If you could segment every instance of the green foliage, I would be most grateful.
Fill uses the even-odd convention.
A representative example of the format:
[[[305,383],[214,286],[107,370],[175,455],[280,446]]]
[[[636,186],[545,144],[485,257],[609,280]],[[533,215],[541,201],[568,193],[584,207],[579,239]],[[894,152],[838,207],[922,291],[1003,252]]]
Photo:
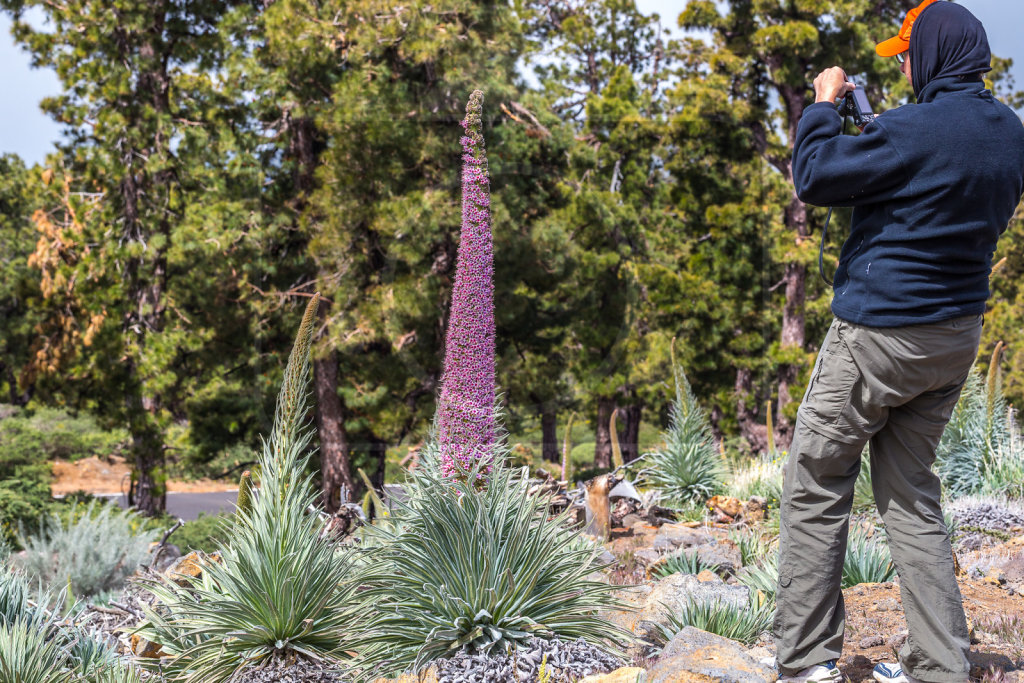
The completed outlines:
[[[17,557],[17,563],[30,579],[48,591],[56,591],[68,586],[76,598],[83,599],[122,587],[127,579],[148,555],[150,544],[156,539],[157,533],[143,529],[140,521],[134,513],[122,511],[112,504],[102,505],[91,502],[83,508],[76,508],[71,511],[70,518],[63,522],[56,514],[41,524],[38,533],[29,535],[21,534],[19,540],[26,550]]]
[[[164,578],[145,582],[163,605],[158,609],[149,609],[140,632],[163,648],[172,658],[160,666],[170,680],[213,682],[230,680],[238,671],[273,663],[278,658],[298,657],[333,666],[345,659],[349,641],[347,635],[357,616],[350,555],[328,537],[319,515],[306,513],[316,496],[309,476],[304,473],[312,434],[307,421],[308,408],[307,391],[312,337],[319,297],[313,297],[306,309],[283,379],[271,438],[265,441],[259,456],[260,489],[250,509],[237,511],[223,547],[219,548],[221,561],[204,561],[202,576],[186,582],[185,587]]]
[[[669,429],[663,433],[664,445],[661,449],[644,454],[644,468],[639,472],[645,482],[659,490],[667,500],[677,504],[692,502],[702,502],[716,493],[722,488],[724,476],[724,466],[715,446],[708,420],[698,404],[688,381],[679,365],[672,363],[675,379],[675,398],[671,406]]]
[[[862,583],[879,583],[891,580],[895,574],[895,570],[888,547],[884,539],[868,537],[865,532],[856,529],[850,532],[842,573],[842,588],[847,588]],[[778,552],[770,552],[766,549],[760,559],[756,559],[750,564],[744,562],[744,566],[737,575],[740,582],[755,591],[761,591],[769,600],[774,601],[778,580]]]
[[[696,552],[689,552],[681,550],[668,556],[661,562],[657,564],[655,575],[659,577],[665,577],[676,573],[697,575],[705,570],[715,572],[719,569],[718,565],[703,561]]]
[[[51,470],[45,451],[46,434],[30,426],[30,420],[15,410],[11,416],[0,419],[0,542],[15,543],[19,526],[34,527],[49,511],[52,501],[50,490]]]
[[[778,552],[776,551],[765,555],[757,562],[745,566],[738,572],[737,577],[740,582],[755,592],[759,591],[768,600],[774,603],[778,581]]]
[[[746,459],[733,468],[726,487],[727,495],[743,500],[748,500],[753,497],[763,497],[770,508],[778,509],[782,496],[783,476],[786,454],[785,450],[780,453],[771,450],[764,455]]]
[[[669,623],[665,626],[659,626],[659,641],[663,645],[669,641],[685,627],[689,626],[741,642],[745,645],[749,645],[756,641],[760,635],[770,629],[774,612],[774,603],[752,596],[747,605],[737,605],[721,601],[703,601],[690,596],[685,607],[678,613],[669,615]]]
[[[740,552],[742,566],[748,566],[756,564],[771,556],[776,551],[777,537],[770,537],[754,528],[730,533],[729,538],[737,547]]]
[[[224,544],[223,540],[229,536],[228,532],[233,516],[227,513],[215,514],[208,514],[201,512],[196,519],[187,522],[171,536],[168,542],[178,546],[184,554],[192,550],[197,550],[209,554],[214,552]]]
[[[856,529],[849,534],[847,550],[844,560],[842,578],[842,588],[848,588],[861,583],[879,583],[891,580],[895,575],[895,570],[886,541],[870,537],[863,531]]]
[[[4,563],[0,568],[0,680],[13,683],[141,683],[140,674],[118,659],[116,652],[72,624],[57,618],[64,605],[64,593],[31,595],[27,580]]]
[[[128,433],[121,429],[108,430],[101,428],[93,416],[85,413],[72,415],[62,410],[42,407],[0,421],[0,447],[10,459],[30,460],[37,453],[47,460],[57,459],[74,460],[91,456],[105,456],[121,453],[127,445]]]
[[[872,485],[870,454],[870,446],[865,446],[863,453],[862,451],[860,469],[855,484],[853,496],[852,509],[859,512],[867,511],[874,506],[874,497]]]
[[[1024,470],[1024,443],[1017,425],[1015,413],[1005,402],[998,366],[999,355],[997,348],[990,365],[991,371],[988,381],[983,381],[979,371],[970,373],[937,448],[936,470],[941,478],[945,491],[953,498],[974,493],[1021,495]]]
[[[360,642],[362,667],[383,676],[419,670],[433,660],[462,650],[482,652],[499,651],[537,637],[585,638],[592,642],[609,642],[623,637],[597,613],[617,604],[610,585],[587,578],[599,567],[597,549],[580,542],[579,532],[568,529],[565,514],[549,518],[546,500],[538,493],[530,494],[526,470],[513,470],[499,453],[485,489],[480,490],[464,481],[448,481],[425,468],[415,470],[406,484],[407,500],[398,501],[388,526],[367,530],[379,548],[369,560],[364,597],[375,607]]]

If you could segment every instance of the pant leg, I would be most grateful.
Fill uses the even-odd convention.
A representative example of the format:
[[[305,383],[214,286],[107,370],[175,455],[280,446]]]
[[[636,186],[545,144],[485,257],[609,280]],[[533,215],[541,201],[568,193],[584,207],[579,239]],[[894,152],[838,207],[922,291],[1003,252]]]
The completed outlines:
[[[777,608],[773,627],[779,668],[785,674],[794,674],[805,668],[840,657],[843,643],[845,611],[840,587],[853,491],[860,467],[861,452],[872,431],[884,423],[884,408],[870,407],[862,412],[853,397],[863,394],[863,376],[843,335],[850,325],[836,319],[824,341],[796,421],[794,435],[786,462],[780,528],[779,582],[777,588]]]
[[[969,635],[960,592],[956,581],[950,541],[940,505],[941,485],[938,477],[931,469],[942,430],[960,394],[962,381],[948,387],[921,395],[906,405],[892,410],[890,422],[871,440],[872,481],[876,503],[884,521],[890,548],[900,579],[902,601],[910,635],[899,656],[904,670],[919,680],[939,683],[968,681],[969,664],[966,655],[970,648]]]
[[[932,510],[931,514],[904,517],[893,515],[897,529],[890,546],[905,543],[892,551],[904,586],[914,586],[910,600],[907,671],[921,671],[923,680],[960,680],[959,668],[945,669],[940,656],[926,653],[943,646],[934,634],[948,626],[955,640],[954,616],[936,617],[947,626],[931,628],[927,604],[940,591],[946,604],[960,603],[955,583],[938,582],[926,572],[915,575],[914,549],[923,542],[930,557],[953,564],[944,528],[940,539],[933,524],[938,504],[938,488],[912,484],[928,478],[918,470],[923,466],[929,477],[935,447],[975,357],[980,336],[981,315],[936,323],[902,328],[870,328],[836,320],[828,332],[802,403],[786,468],[780,527],[780,573],[774,629],[780,670],[787,675],[841,655],[844,611],[840,587],[852,494],[865,442],[889,428],[882,437],[873,441],[873,460],[886,459],[872,479],[882,489],[880,506],[888,512],[897,509],[891,501],[903,500],[908,510]],[[904,432],[929,434],[930,442],[915,441]],[[922,495],[935,501],[912,507],[912,501]],[[905,455],[888,457],[885,453],[912,453],[919,461],[917,465]],[[900,476],[886,475],[906,465]]]

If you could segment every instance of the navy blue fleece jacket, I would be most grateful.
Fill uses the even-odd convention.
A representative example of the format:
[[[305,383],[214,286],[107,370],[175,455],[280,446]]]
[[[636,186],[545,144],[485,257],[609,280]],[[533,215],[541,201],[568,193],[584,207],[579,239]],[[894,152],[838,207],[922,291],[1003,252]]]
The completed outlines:
[[[842,319],[871,327],[891,327],[932,322],[985,312],[992,254],[1024,192],[1024,127],[1015,113],[990,95],[977,74],[988,70],[990,56],[982,28],[964,19],[957,4],[943,2],[928,6],[915,23],[910,44],[911,67],[918,101],[881,114],[857,136],[840,135],[842,121],[833,104],[821,103],[808,106],[799,125],[793,155],[794,184],[800,200],[817,206],[854,206],[851,233],[842,248],[834,281],[833,314]]]

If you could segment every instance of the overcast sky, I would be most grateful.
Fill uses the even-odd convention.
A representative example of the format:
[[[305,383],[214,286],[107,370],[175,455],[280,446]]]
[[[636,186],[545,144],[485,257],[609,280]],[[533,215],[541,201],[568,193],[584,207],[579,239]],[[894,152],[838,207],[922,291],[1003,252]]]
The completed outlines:
[[[15,45],[10,35],[10,21],[5,15],[0,18],[0,138],[0,153],[16,153],[30,164],[43,161],[59,134],[59,126],[40,111],[39,103],[42,98],[59,93],[60,88],[56,76],[51,70],[30,69],[28,55]],[[971,10],[982,22],[986,28],[994,55],[1014,58],[1018,86],[1024,87],[1024,42],[1019,39],[1019,33],[1024,24],[1024,3],[1019,0],[961,0],[961,4]],[[658,12],[665,26],[676,30],[676,19],[686,0],[637,0],[639,7],[646,13]],[[914,5],[913,0],[906,0],[908,8]],[[893,35],[899,27],[893,26]],[[879,36],[880,40],[890,36]]]

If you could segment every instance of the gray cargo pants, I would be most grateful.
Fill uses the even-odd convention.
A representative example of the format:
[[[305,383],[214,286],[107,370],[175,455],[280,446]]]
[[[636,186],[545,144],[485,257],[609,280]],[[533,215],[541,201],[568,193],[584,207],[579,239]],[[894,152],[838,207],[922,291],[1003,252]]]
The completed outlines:
[[[869,442],[875,502],[884,521],[889,545],[898,572],[909,637],[899,655],[905,671],[919,680],[939,682],[967,681],[969,668],[965,655],[969,648],[968,630],[955,577],[950,543],[940,507],[940,481],[931,469],[937,444],[975,360],[980,339],[982,318],[981,314],[931,324],[894,328],[870,328],[835,319],[825,339],[799,411],[785,472],[780,535],[779,580],[774,631],[780,670],[787,675],[841,656],[845,614],[840,585],[854,485],[858,475],[862,450]]]

